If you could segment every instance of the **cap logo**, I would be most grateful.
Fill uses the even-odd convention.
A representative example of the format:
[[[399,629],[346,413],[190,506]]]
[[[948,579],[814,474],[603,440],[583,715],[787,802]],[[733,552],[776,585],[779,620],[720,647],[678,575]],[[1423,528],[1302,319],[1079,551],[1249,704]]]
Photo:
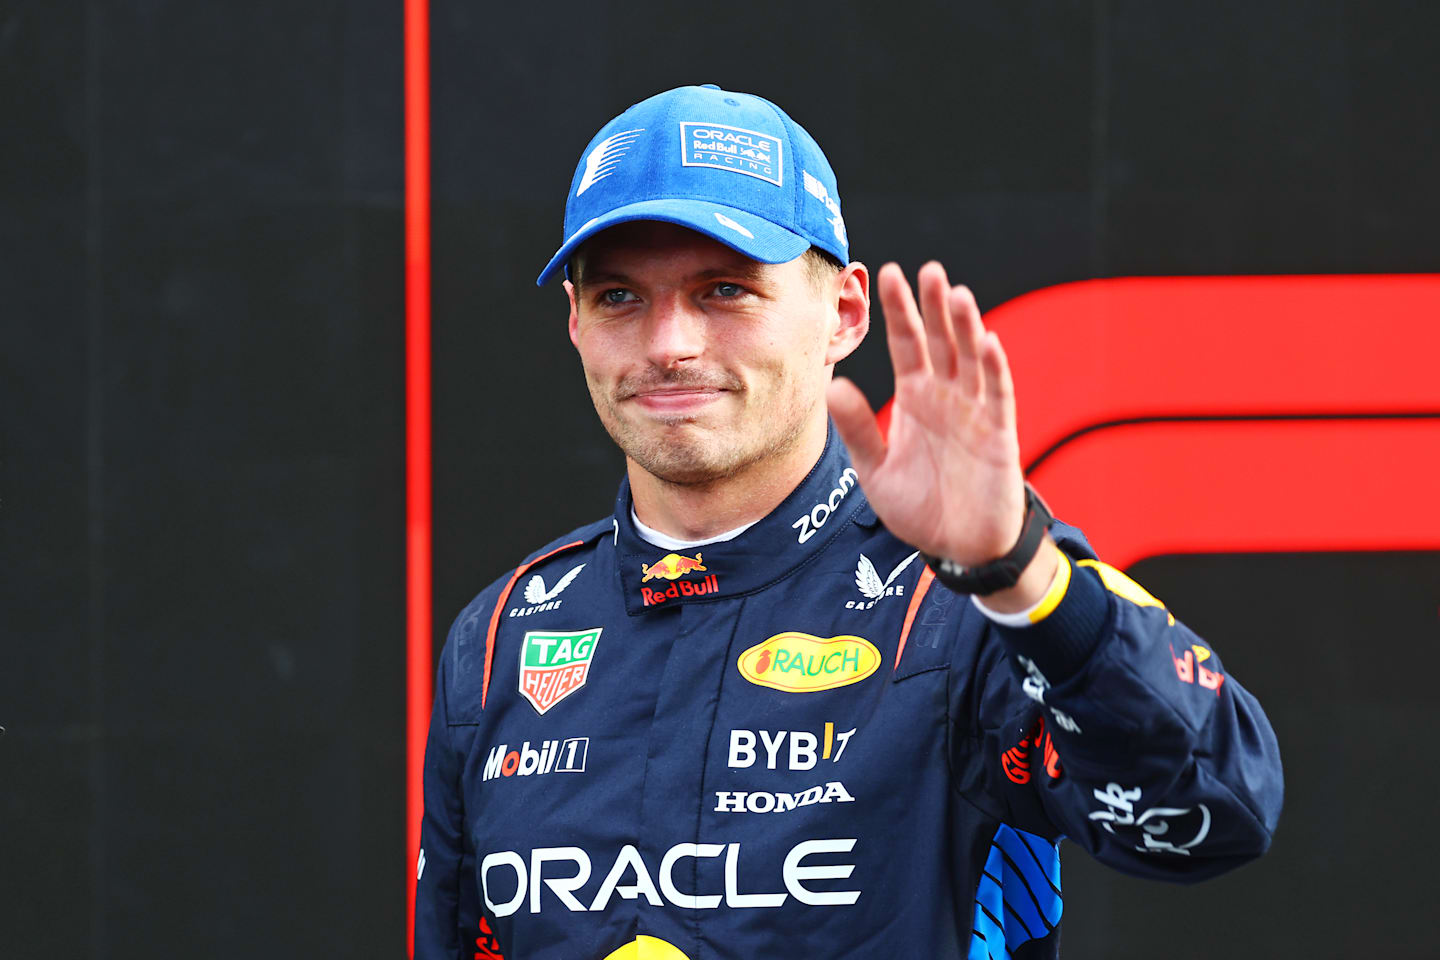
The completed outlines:
[[[641,128],[617,133],[597,144],[586,157],[582,176],[574,196],[579,197],[598,181],[608,176],[620,162],[630,147],[645,128]]]
[[[733,230],[750,239],[754,239],[754,234],[748,229],[731,218],[719,212],[715,212],[714,216],[718,223]]]
[[[756,131],[726,125],[684,121],[680,125],[681,162],[683,166],[709,167],[759,178],[778,186],[783,186],[782,143],[777,137]]]
[[[804,186],[807,192],[820,201],[833,216],[827,219],[831,226],[838,241],[842,244],[848,244],[843,217],[838,202],[830,196],[827,189],[823,183],[807,171],[802,171]]]

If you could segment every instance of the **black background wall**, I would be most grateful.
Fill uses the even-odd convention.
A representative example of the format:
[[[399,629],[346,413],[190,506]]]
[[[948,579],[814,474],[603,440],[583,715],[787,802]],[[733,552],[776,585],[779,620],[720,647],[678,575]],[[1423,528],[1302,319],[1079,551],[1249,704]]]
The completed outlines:
[[[400,9],[393,3],[39,3],[0,5],[0,330],[0,428],[0,723],[9,729],[0,742],[0,958],[317,956],[342,951],[398,956],[403,941],[403,471]]]
[[[403,700],[402,145],[400,2],[3,2],[0,23],[0,726],[0,957],[397,956],[404,948]],[[1030,289],[1087,277],[1139,274],[1435,271],[1440,261],[1435,7],[1422,2],[1067,2],[935,4],[479,4],[433,0],[437,644],[453,612],[536,545],[609,509],[621,460],[595,421],[563,330],[563,294],[531,283],[558,241],[565,185],[590,134],[624,106],[676,83],[712,82],[779,100],[824,146],[838,174],[855,256],[872,264],[940,257],[989,307]],[[1290,803],[1271,859],[1198,889],[1137,884],[1067,855],[1066,957],[1235,956],[1429,956],[1416,925],[1428,876],[1423,817],[1437,784],[1420,773],[1436,637],[1434,556],[1324,559],[1303,583],[1334,600],[1328,616],[1279,617],[1246,578],[1288,583],[1265,558],[1148,560],[1138,574],[1185,617],[1214,634],[1230,668],[1266,700],[1286,748]],[[888,362],[879,337],[843,366],[878,401],[888,395]],[[1317,318],[1314,335],[1344,335],[1364,318]]]

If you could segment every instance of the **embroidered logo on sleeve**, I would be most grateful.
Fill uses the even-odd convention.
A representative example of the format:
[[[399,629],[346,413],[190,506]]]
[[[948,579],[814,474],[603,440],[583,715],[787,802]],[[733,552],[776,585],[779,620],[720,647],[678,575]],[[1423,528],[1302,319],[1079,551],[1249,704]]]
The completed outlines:
[[[1181,682],[1193,684],[1198,682],[1199,686],[1214,691],[1217,696],[1226,677],[1222,673],[1208,669],[1203,663],[1212,656],[1212,651],[1200,645],[1194,643],[1180,655],[1176,654],[1172,643],[1170,650],[1177,676]]]
[[[1050,779],[1057,779],[1062,776],[1063,770],[1051,737],[1045,727],[1044,716],[1038,718],[1027,734],[1016,744],[1002,754],[1002,767],[1008,779],[1017,784],[1030,783],[1031,775],[1030,758],[1033,749]]]
[[[1118,783],[1110,782],[1104,791],[1092,790],[1093,796],[1106,807],[1087,814],[1090,820],[1099,822],[1106,831],[1133,845],[1133,849],[1145,853],[1166,853],[1190,857],[1190,850],[1205,840],[1211,826],[1211,813],[1204,803],[1185,808],[1152,807],[1136,815],[1142,793],[1140,786],[1126,789]]]

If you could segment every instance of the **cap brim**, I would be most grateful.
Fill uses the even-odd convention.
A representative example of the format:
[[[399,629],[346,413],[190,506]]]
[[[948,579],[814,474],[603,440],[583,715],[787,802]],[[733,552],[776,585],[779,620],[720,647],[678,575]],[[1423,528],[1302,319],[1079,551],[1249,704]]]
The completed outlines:
[[[780,263],[792,260],[804,253],[812,243],[806,238],[748,212],[719,203],[694,199],[652,199],[625,205],[587,222],[572,234],[557,251],[536,279],[537,286],[542,286],[560,272],[579,246],[597,233],[621,223],[643,220],[652,220],[673,223],[696,231],[726,245],[750,258],[763,263]]]

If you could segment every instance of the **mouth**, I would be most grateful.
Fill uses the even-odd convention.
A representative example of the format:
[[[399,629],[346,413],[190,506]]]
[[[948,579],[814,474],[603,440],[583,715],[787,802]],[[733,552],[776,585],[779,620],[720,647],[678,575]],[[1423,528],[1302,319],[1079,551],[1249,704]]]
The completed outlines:
[[[656,414],[669,415],[682,414],[695,412],[718,400],[726,391],[720,388],[704,387],[685,387],[681,388],[659,388],[639,391],[627,398],[637,403],[643,409]]]

